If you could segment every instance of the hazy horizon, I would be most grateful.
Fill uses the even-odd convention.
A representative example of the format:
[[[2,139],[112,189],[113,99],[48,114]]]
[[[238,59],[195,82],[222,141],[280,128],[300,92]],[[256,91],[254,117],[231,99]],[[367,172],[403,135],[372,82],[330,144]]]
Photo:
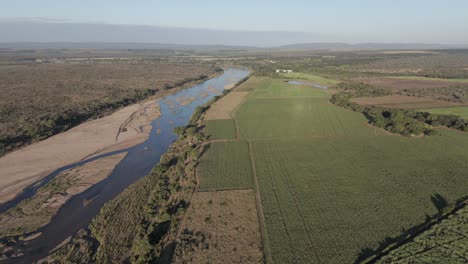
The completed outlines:
[[[292,0],[287,2],[269,1],[253,1],[241,0],[233,2],[223,2],[208,0],[181,3],[176,1],[171,2],[142,0],[135,3],[121,0],[113,1],[108,0],[98,1],[84,0],[77,3],[55,0],[35,1],[26,0],[3,3],[0,13],[0,42],[151,42],[181,44],[206,44],[264,46],[274,46],[298,43],[331,42],[356,43],[419,43],[468,45],[468,19],[465,13],[468,8],[468,2],[457,0],[445,1],[423,0],[407,1],[378,1],[362,0],[350,2],[342,0],[328,1],[316,1]]]

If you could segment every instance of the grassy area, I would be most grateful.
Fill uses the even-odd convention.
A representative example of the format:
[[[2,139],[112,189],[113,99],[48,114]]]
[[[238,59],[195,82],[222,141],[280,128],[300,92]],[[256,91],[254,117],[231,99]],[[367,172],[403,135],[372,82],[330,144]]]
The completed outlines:
[[[280,74],[280,76],[285,78],[292,79],[297,79],[310,81],[316,84],[325,85],[334,85],[339,83],[340,81],[323,77],[316,75],[307,73],[303,73],[295,72],[293,73],[284,73]]]
[[[452,107],[448,108],[441,108],[421,109],[417,110],[423,112],[428,112],[432,114],[437,114],[454,115],[459,116],[465,119],[468,119],[468,107]]]
[[[345,136],[352,133],[361,136],[370,136],[375,135],[375,131],[365,128],[367,122],[363,115],[357,114],[334,106],[329,103],[326,98],[299,98],[277,99],[248,99],[235,114],[239,125],[240,133],[241,138],[257,139],[272,138],[282,138],[286,139],[293,138],[308,138],[328,136]]]
[[[435,196],[442,197],[444,203],[450,205],[467,194],[468,184],[465,176],[468,169],[468,141],[466,135],[450,131],[440,131],[440,135],[423,138],[412,138],[390,135],[366,125],[366,121],[362,114],[348,111],[330,104],[326,95],[311,98],[308,90],[296,91],[293,98],[277,98],[290,93],[290,85],[272,80],[273,85],[260,85],[240,108],[236,115],[242,137],[252,139],[253,152],[266,226],[266,242],[274,263],[351,263],[368,250],[378,248],[380,243],[385,244],[388,238],[397,237],[405,230],[424,222],[426,217],[436,215],[441,204],[431,198]],[[217,157],[219,161],[229,157]],[[446,145],[454,146],[447,150]]]
[[[230,119],[225,119],[221,120],[206,120],[205,135],[206,135],[211,139],[217,140],[218,139],[235,139],[236,137],[236,131],[235,127],[234,120]]]
[[[457,79],[439,78],[435,78],[420,76],[391,76],[387,78],[391,78],[395,79],[414,80],[433,81],[447,82],[466,83],[468,83],[468,79]]]
[[[211,143],[207,151],[203,155],[199,167],[199,171],[201,178],[200,190],[207,190],[230,189],[245,188],[252,187],[253,185],[249,155],[247,142],[241,141],[237,141],[235,142],[227,142]]]
[[[468,207],[465,207],[456,213],[415,238],[414,240],[392,251],[377,262],[381,264],[388,263],[464,263],[468,258],[468,251],[466,250],[468,243]]]
[[[326,92],[320,89],[313,88],[308,86],[293,85],[277,79],[264,79],[251,94],[250,97],[257,98],[287,97],[326,97],[328,96]]]

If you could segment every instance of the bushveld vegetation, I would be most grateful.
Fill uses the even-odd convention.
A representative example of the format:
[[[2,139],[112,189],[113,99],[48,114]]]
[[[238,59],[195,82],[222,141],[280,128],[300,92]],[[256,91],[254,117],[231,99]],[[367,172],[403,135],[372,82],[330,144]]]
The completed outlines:
[[[146,60],[116,62],[108,63],[22,64],[18,65],[1,64],[0,69],[0,90],[2,94],[0,101],[0,155],[28,143],[43,139],[66,130],[87,120],[99,117],[121,107],[137,102],[162,91],[204,79],[213,74],[220,69],[206,64],[174,63],[163,63]]]
[[[417,111],[423,112],[427,112],[432,114],[449,115],[458,116],[466,120],[468,120],[468,107],[450,107],[448,108],[438,108],[424,109],[420,109]]]
[[[330,101],[334,104],[354,111],[363,113],[367,118],[371,124],[393,133],[405,135],[418,135],[423,133],[427,135],[434,134],[432,127],[444,126],[464,131],[468,131],[468,122],[458,116],[452,115],[435,115],[425,112],[421,112],[399,109],[392,109],[373,106],[362,106],[349,100],[353,97],[366,97],[381,96],[391,94],[388,90],[361,83],[349,82],[345,83],[341,83],[336,87],[343,92],[333,95]]]

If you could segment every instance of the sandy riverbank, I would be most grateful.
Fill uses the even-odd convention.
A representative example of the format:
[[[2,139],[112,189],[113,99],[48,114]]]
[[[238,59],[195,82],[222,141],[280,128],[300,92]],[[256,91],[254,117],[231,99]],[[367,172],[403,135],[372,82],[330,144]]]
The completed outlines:
[[[65,132],[6,155],[0,158],[0,204],[10,200],[20,193],[26,187],[36,182],[58,168],[77,162],[91,155],[126,148],[140,143],[147,139],[151,129],[151,121],[160,116],[159,106],[155,100],[129,106],[121,109],[111,115],[84,123]]]
[[[17,235],[31,232],[47,224],[57,212],[63,204],[75,195],[81,193],[110,175],[114,167],[125,157],[127,153],[121,153],[93,161],[78,167],[64,171],[58,175],[47,185],[39,189],[36,194],[29,199],[25,200],[18,205],[17,209],[8,211],[4,214],[0,214],[0,221],[2,224],[0,227],[0,237],[6,236]],[[92,201],[83,201],[83,205],[87,204]],[[29,236],[26,240],[33,239]]]

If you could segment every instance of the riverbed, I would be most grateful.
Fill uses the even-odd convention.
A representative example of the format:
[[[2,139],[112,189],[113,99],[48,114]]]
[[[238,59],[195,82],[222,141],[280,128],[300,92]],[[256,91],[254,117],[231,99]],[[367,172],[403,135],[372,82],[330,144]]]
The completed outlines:
[[[117,165],[109,176],[81,193],[74,196],[66,202],[52,219],[50,223],[38,230],[42,235],[26,242],[20,242],[15,246],[21,249],[24,256],[13,259],[15,263],[22,262],[27,263],[41,258],[49,254],[49,252],[62,242],[74,234],[80,229],[86,227],[104,204],[115,197],[135,181],[148,174],[154,166],[158,163],[161,156],[168,148],[173,141],[177,139],[177,135],[172,132],[175,127],[186,125],[197,106],[204,104],[215,96],[221,94],[224,88],[246,77],[250,72],[240,69],[230,68],[225,70],[222,75],[195,86],[164,97],[157,100],[161,113],[160,117],[151,122],[151,131],[146,141],[131,147],[93,156],[85,160],[64,166],[45,177],[45,182],[52,179],[61,172],[99,159],[126,152],[127,154]]]

